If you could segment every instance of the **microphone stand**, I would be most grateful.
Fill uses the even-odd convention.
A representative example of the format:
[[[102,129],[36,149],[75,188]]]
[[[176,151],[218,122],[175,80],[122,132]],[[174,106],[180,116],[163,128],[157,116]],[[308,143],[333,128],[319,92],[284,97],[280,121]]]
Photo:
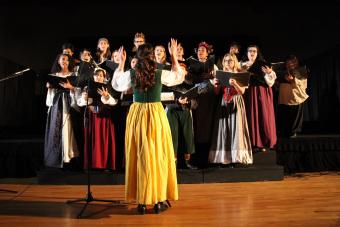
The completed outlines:
[[[23,73],[28,71],[31,70],[30,68],[26,68],[26,69],[16,72],[10,75],[5,77],[5,78],[0,79],[0,83],[1,82],[17,77],[23,75]]]
[[[103,202],[116,203],[120,204],[120,201],[111,200],[97,199],[94,198],[91,191],[91,179],[92,157],[92,131],[90,127],[90,119],[89,100],[89,96],[87,98],[84,116],[84,125],[86,136],[86,142],[85,146],[87,147],[87,160],[88,158],[87,165],[87,190],[86,197],[81,199],[71,200],[70,200],[66,202],[67,204],[81,202],[85,202],[84,206],[83,207],[77,216],[78,219],[80,219],[88,204],[94,201]],[[89,94],[90,78],[86,78],[87,80],[87,84],[88,94]]]

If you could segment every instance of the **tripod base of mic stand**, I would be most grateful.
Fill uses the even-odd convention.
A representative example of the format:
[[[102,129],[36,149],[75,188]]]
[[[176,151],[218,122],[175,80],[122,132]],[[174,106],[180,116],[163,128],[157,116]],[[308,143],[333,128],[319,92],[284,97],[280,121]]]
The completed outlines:
[[[83,216],[82,215],[86,208],[89,203],[94,201],[101,202],[116,203],[120,203],[120,201],[110,200],[98,199],[94,199],[91,192],[89,192],[88,194],[87,192],[86,198],[82,199],[70,200],[66,202],[68,204],[80,202],[86,202],[83,207],[82,209],[77,216],[78,220],[79,219]]]

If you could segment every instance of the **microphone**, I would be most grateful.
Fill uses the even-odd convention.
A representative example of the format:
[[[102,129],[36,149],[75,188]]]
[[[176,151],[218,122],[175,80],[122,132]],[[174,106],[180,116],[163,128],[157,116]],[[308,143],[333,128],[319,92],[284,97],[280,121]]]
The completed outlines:
[[[26,69],[19,71],[13,74],[14,75],[19,75],[23,74],[23,73],[28,71],[32,69],[29,68],[26,68]]]
[[[270,63],[273,65],[285,64],[285,62],[272,62],[274,63]]]
[[[4,78],[0,79],[0,82],[2,82],[12,78],[14,78],[23,74],[23,73],[28,71],[32,69],[28,68],[26,68],[26,69],[16,72],[12,74],[11,75]]]

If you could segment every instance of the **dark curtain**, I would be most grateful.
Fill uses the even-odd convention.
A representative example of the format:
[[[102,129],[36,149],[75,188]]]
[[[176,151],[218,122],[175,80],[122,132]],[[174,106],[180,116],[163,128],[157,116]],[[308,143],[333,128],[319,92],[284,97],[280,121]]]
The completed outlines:
[[[310,74],[308,80],[308,86],[307,91],[310,96],[305,106],[304,113],[304,132],[318,133],[322,134],[327,133],[340,133],[340,122],[339,118],[340,114],[340,54],[339,56],[340,46],[327,52],[311,58],[305,62],[310,71]]]
[[[46,92],[43,88],[43,82],[38,79],[36,72],[32,71],[28,71],[16,77],[0,82],[0,138],[5,138],[11,135],[21,133],[33,133],[42,134],[44,128],[46,116],[46,111],[44,98]],[[5,78],[15,73],[28,67],[21,66],[6,59],[0,57],[0,80]]]

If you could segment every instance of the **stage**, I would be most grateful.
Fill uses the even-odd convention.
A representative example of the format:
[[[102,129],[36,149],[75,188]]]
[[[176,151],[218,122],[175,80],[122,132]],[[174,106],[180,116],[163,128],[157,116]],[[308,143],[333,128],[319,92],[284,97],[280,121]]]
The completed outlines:
[[[83,219],[75,219],[83,205],[82,203],[78,204],[67,205],[66,201],[85,197],[86,191],[86,185],[41,185],[24,183],[20,184],[0,184],[1,189],[18,191],[15,193],[0,192],[0,226],[31,226],[101,226],[105,225],[124,226],[138,225],[177,226],[318,226],[338,226],[340,222],[339,216],[340,204],[339,196],[340,190],[340,172],[327,173],[299,174],[287,176],[281,181],[230,183],[190,184],[179,184],[179,201],[171,201],[173,207],[160,214],[154,214],[150,205],[146,215],[137,215],[136,204],[125,204],[124,199],[124,185],[97,185],[92,187],[93,196],[98,199],[111,199],[120,201],[120,204],[113,204],[93,202],[86,208]]]
[[[213,183],[236,182],[273,181],[283,180],[284,175],[301,172],[336,171],[340,171],[340,135],[300,135],[295,138],[279,138],[276,150],[254,153],[254,164],[247,167],[229,168],[219,168],[213,167],[196,170],[177,170],[179,184],[192,184]],[[43,167],[43,140],[42,136],[36,135],[29,136],[18,136],[15,138],[6,138],[0,140],[0,178],[22,178],[37,177],[38,184],[86,184],[87,180],[87,172],[79,168],[53,169]],[[91,172],[92,179],[92,183],[100,185],[124,184],[124,171],[122,170],[113,172],[96,170]]]

